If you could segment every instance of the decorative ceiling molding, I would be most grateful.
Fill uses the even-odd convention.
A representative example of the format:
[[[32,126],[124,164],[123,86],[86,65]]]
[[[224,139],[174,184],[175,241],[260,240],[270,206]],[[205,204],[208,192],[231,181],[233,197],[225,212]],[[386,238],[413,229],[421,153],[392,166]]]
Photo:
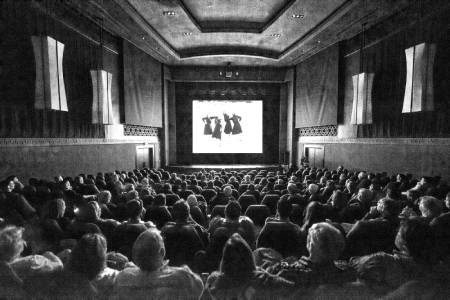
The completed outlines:
[[[279,59],[280,53],[278,52],[265,49],[248,47],[236,46],[223,47],[221,46],[204,46],[206,47],[189,48],[180,50],[180,58],[185,58],[205,56],[229,55],[233,55],[254,56],[267,58],[272,59]]]
[[[268,4],[255,14],[249,14],[248,18],[243,17],[245,9],[256,9],[254,2],[244,2],[234,17],[231,11],[223,14],[216,8],[225,7],[221,4],[213,4],[211,17],[205,12],[198,13],[203,2],[191,0],[147,0],[140,2],[136,0],[110,0],[106,1],[88,0],[65,0],[62,5],[71,7],[98,24],[99,17],[103,17],[106,30],[130,42],[162,63],[169,65],[219,65],[231,61],[233,65],[250,66],[267,66],[282,67],[295,65],[326,48],[342,40],[351,38],[359,33],[360,23],[365,21],[369,27],[413,5],[415,0],[389,0],[367,1],[367,10],[363,8],[363,0],[331,0],[324,3],[312,0],[287,0],[277,6]],[[443,0],[428,0],[427,7],[441,7]],[[163,10],[175,11],[173,16],[163,16]],[[296,13],[305,13],[304,18],[293,18]]]
[[[297,0],[290,0],[288,1],[270,16],[266,22],[237,21],[225,21],[219,20],[201,21],[197,19],[192,11],[186,3],[182,0],[178,0],[178,3],[198,30],[203,33],[220,32],[234,32],[257,33],[262,33],[284,14]]]

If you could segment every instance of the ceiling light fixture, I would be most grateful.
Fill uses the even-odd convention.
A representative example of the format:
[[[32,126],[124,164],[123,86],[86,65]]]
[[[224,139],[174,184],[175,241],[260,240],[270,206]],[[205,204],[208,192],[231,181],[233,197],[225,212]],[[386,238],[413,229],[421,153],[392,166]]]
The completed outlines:
[[[303,19],[304,18],[304,14],[292,14],[292,18]]]
[[[192,34],[192,32],[183,32],[183,35],[186,36],[191,36]]]
[[[163,11],[163,15],[166,16],[175,16],[176,15],[175,11]]]
[[[271,34],[272,37],[277,38],[281,37],[281,34],[277,33],[275,34]]]

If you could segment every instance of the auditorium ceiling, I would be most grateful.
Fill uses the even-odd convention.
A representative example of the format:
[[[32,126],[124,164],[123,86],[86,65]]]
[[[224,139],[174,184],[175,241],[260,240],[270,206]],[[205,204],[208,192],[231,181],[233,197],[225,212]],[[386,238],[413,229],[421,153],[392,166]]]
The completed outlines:
[[[287,66],[295,64],[339,41],[353,37],[361,31],[362,24],[366,23],[366,29],[409,5],[415,0],[191,0],[67,0],[65,3],[97,23],[102,22],[105,29],[126,39],[164,63],[171,65],[223,65],[229,62],[233,65],[260,66]]]

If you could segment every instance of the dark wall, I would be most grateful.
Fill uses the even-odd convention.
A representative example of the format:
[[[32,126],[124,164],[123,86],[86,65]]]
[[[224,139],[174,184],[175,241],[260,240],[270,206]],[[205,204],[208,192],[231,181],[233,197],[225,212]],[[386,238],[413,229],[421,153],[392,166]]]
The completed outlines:
[[[362,34],[340,43],[341,56],[339,70],[340,74],[338,112],[338,137],[300,137],[298,145],[300,155],[305,144],[324,145],[325,167],[334,168],[341,164],[350,169],[393,172],[409,172],[416,176],[427,175],[440,175],[447,179],[450,173],[450,123],[448,119],[450,104],[450,27],[449,8],[448,3],[444,8],[436,7],[424,7],[425,16],[421,21],[417,9],[414,5],[371,28],[365,34],[366,46],[363,55],[362,71],[375,73],[373,92],[373,124],[363,125],[350,125],[353,95],[352,76],[360,72],[360,47]],[[401,114],[406,78],[406,66],[405,49],[422,42],[435,43],[437,47],[434,68],[435,111]],[[429,1],[427,5],[431,5],[436,1]]]
[[[67,26],[62,22],[48,15],[34,1],[2,1],[1,5],[0,56],[1,69],[0,80],[0,137],[104,137],[103,126],[91,124],[92,112],[92,86],[90,70],[101,67],[102,63],[105,70],[113,74],[112,81],[112,103],[116,123],[120,120],[119,100],[121,87],[120,60],[116,38],[104,32],[103,37],[106,44],[112,45],[113,50],[100,49],[99,45],[95,42],[99,40],[100,28],[88,20],[84,19],[80,16],[76,16],[79,23],[88,24],[89,32],[82,34]],[[31,39],[32,35],[48,35],[65,44],[63,59],[63,72],[69,112],[34,109],[35,77],[35,61]],[[61,8],[61,1],[48,1],[48,11],[55,11]]]
[[[176,112],[176,120],[177,164],[247,164],[249,163],[260,164],[278,163],[279,125],[280,84],[276,83],[231,83],[211,82],[185,83],[177,82],[175,86]],[[263,154],[192,154],[192,100],[263,100]]]
[[[387,141],[378,141],[375,143],[365,143],[356,141],[352,143],[335,143],[323,144],[325,165],[328,168],[337,168],[340,164],[351,170],[369,170],[375,172],[381,172],[385,171],[390,174],[401,173],[412,173],[416,178],[425,175],[430,176],[439,175],[448,180],[450,175],[450,156],[449,152],[450,144],[425,141],[422,143],[402,143],[404,142],[390,143]],[[304,144],[299,142],[298,147],[299,151],[303,151]]]
[[[123,51],[124,89],[125,111],[125,122],[128,124],[148,126],[158,127],[162,127],[162,64],[130,43],[124,40],[123,45]]]
[[[365,37],[367,47],[363,51],[362,71],[375,73],[372,96],[373,114],[373,124],[359,125],[357,136],[364,138],[370,137],[379,138],[404,137],[418,138],[431,137],[450,137],[450,123],[448,117],[450,110],[450,41],[449,36],[450,21],[449,17],[450,10],[447,8],[419,22],[416,11],[411,8],[373,27],[366,32]],[[436,52],[434,68],[434,90],[435,110],[431,112],[421,112],[402,114],[402,109],[406,78],[406,66],[405,49],[424,42],[436,44]],[[350,124],[353,96],[352,76],[360,73],[360,41],[362,34],[342,43],[342,56],[341,73],[344,79],[340,88],[342,92],[341,124]],[[411,20],[417,23],[410,26]]]
[[[41,146],[12,146],[0,147],[0,178],[4,178],[12,174],[14,174],[20,178],[26,180],[31,177],[44,178],[50,179],[59,174],[66,176],[73,176],[81,173],[90,174],[95,174],[99,172],[113,171],[117,169],[122,170],[131,170],[135,168],[135,162],[136,144],[95,144],[93,145]]]

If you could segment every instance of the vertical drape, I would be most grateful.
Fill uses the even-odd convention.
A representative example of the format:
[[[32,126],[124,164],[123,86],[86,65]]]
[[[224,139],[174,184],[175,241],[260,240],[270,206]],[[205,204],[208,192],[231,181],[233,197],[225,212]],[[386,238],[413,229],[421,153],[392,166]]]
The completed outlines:
[[[338,45],[333,45],[326,49],[302,62],[296,66],[297,73],[296,80],[296,117],[295,128],[305,127],[329,125],[337,125],[338,80],[338,72],[339,50]]]
[[[148,126],[158,127],[162,127],[162,68],[160,63],[147,54],[137,48],[125,40],[123,43],[124,88],[125,108],[125,121],[127,124]]]

